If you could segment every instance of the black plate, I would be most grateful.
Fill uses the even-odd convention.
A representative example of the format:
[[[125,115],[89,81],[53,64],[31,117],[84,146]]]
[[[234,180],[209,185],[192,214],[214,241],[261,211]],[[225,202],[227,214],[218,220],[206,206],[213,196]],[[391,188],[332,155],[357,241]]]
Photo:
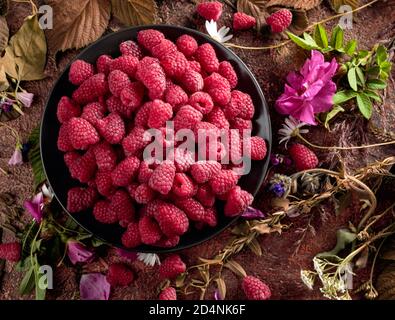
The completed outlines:
[[[167,25],[153,25],[128,28],[101,38],[81,52],[75,59],[81,59],[93,63],[101,54],[108,54],[115,57],[120,55],[118,47],[121,42],[132,39],[136,40],[137,32],[143,29],[154,28],[164,33],[167,38],[174,41],[182,34],[188,34],[194,37],[199,44],[207,42],[211,43],[215,49],[220,60],[227,60],[232,63],[239,78],[239,84],[237,89],[249,93],[253,99],[256,111],[254,117],[253,134],[264,137],[268,143],[268,154],[269,156],[272,139],[271,134],[271,127],[267,104],[257,81],[243,62],[233,52],[204,34],[194,30],[182,27]],[[71,187],[78,186],[79,182],[71,178],[63,159],[63,153],[57,149],[57,138],[60,125],[56,116],[57,103],[63,95],[70,96],[75,88],[68,80],[69,65],[54,85],[45,109],[42,120],[40,140],[42,160],[48,181],[54,192],[55,196],[67,213],[67,192]],[[143,245],[134,250],[141,252],[170,252],[188,248],[201,243],[215,236],[232,224],[238,218],[226,218],[221,213],[223,204],[219,203],[218,208],[220,213],[217,228],[207,228],[201,231],[192,231],[182,236],[178,245],[173,248],[160,248]],[[90,211],[71,215],[77,223],[100,239],[119,247],[123,247],[120,240],[123,229],[117,225],[105,225],[96,221]],[[240,180],[240,185],[255,196],[265,176],[270,158],[267,156],[265,160],[252,162],[251,172]]]

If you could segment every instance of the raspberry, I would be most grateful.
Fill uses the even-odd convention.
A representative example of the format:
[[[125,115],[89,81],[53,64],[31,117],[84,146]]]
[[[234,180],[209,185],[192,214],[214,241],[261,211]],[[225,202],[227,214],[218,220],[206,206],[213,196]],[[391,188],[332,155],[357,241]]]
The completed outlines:
[[[142,184],[136,188],[134,195],[134,198],[136,202],[141,204],[145,204],[151,201],[152,201],[155,196],[155,192],[146,184],[144,183]]]
[[[91,124],[94,126],[96,126],[98,122],[98,120],[103,119],[105,115],[105,108],[101,103],[95,102],[94,102],[87,104],[83,109],[83,111],[80,117],[86,120]]]
[[[162,235],[162,233],[156,221],[152,218],[147,216],[143,216],[139,221],[139,230],[141,238],[142,243],[149,245],[151,245],[157,242],[161,239]]]
[[[139,127],[134,127],[127,137],[125,137],[122,142],[122,146],[125,153],[128,156],[138,155],[138,153],[150,142],[144,140],[144,135],[145,131],[143,128]]]
[[[164,162],[161,164],[155,169],[150,178],[148,184],[152,189],[157,191],[161,193],[162,194],[168,194],[170,191],[172,187],[176,169],[173,163],[169,162]]]
[[[64,123],[68,121],[72,118],[75,117],[79,117],[81,114],[81,110],[80,106],[76,104],[73,100],[66,96],[63,96],[60,100],[57,107],[57,117],[60,123]]]
[[[166,89],[165,96],[165,101],[174,107],[180,105],[185,105],[188,101],[188,96],[185,92],[180,86],[176,85],[171,85]]]
[[[236,186],[238,179],[237,175],[231,170],[221,170],[220,172],[213,176],[211,180],[210,181],[210,185],[214,193],[219,195],[224,194],[231,190],[232,188]]]
[[[136,114],[134,121],[135,126],[138,127],[145,127],[147,126],[148,118],[152,103],[151,101],[146,103],[141,107],[139,108]]]
[[[154,170],[150,168],[150,166],[147,162],[143,161],[141,161],[138,174],[138,179],[140,183],[147,183],[152,174]]]
[[[177,300],[176,290],[172,287],[168,287],[164,289],[163,289],[160,294],[159,296],[159,300]]]
[[[167,75],[171,77],[179,78],[184,74],[185,70],[189,67],[189,63],[185,56],[185,55],[178,51],[177,51],[165,56],[160,59],[161,66],[162,66],[166,74]]]
[[[137,36],[137,40],[140,45],[146,49],[151,50],[154,46],[158,44],[165,38],[163,34],[163,33],[153,29],[147,29],[145,30],[139,31]]]
[[[57,146],[59,150],[65,152],[74,150],[74,148],[71,143],[69,135],[69,124],[67,123],[63,123],[60,127],[58,135]]]
[[[180,148],[181,147],[174,149],[174,162],[176,169],[177,172],[184,172],[188,171],[190,167],[194,162],[194,156],[192,152],[191,153],[188,149]]]
[[[219,62],[214,49],[211,44],[207,43],[200,45],[197,50],[195,55],[197,60],[200,64],[203,69],[204,70],[209,73],[216,72],[218,71],[219,66]]]
[[[81,104],[85,104],[89,102],[95,101],[98,97],[103,96],[108,92],[108,86],[105,77],[104,73],[99,73],[94,75],[86,80],[73,92],[72,97],[77,103]]]
[[[198,72],[200,75],[201,70],[201,66],[199,62],[197,61],[189,61],[189,68],[194,71]]]
[[[243,155],[242,142],[240,135],[238,131],[238,130],[233,129],[233,130],[228,131],[227,136],[227,142],[226,140],[227,146],[227,150],[229,154],[229,160],[233,163],[239,164]]]
[[[117,222],[118,220],[117,215],[115,211],[109,210],[109,202],[104,200],[99,200],[95,205],[93,209],[93,214],[96,220],[104,224],[112,224]]]
[[[108,142],[102,142],[102,143],[95,145],[93,148],[94,153],[96,160],[97,165],[100,171],[101,170],[110,171],[114,169],[116,165],[117,160],[117,156],[115,151],[112,147]]]
[[[220,135],[220,131],[215,125],[208,122],[202,121],[203,122],[199,122],[195,125],[194,130],[195,140],[199,142],[199,143],[203,143],[205,138],[206,140],[206,148],[211,148],[210,144],[216,141]],[[202,141],[198,140],[201,139]]]
[[[135,195],[135,191],[139,185],[138,183],[133,183],[127,186],[127,190],[131,198],[134,199]]]
[[[292,145],[289,149],[289,154],[294,162],[297,170],[300,171],[311,169],[312,169],[318,166],[318,159],[314,152],[307,147],[301,144],[296,143]]]
[[[172,254],[162,261],[162,262],[159,268],[159,275],[162,280],[165,279],[172,279],[185,272],[186,271],[186,267],[185,263],[181,260],[180,256],[176,254]]]
[[[130,80],[127,74],[120,70],[113,70],[115,71],[111,71],[108,77],[108,83],[110,92],[115,96],[118,97],[120,96],[122,90],[130,85]]]
[[[166,248],[170,248],[174,247],[179,243],[180,237],[178,236],[173,236],[169,238],[168,238],[165,236],[164,235],[157,243],[153,244],[158,247]]]
[[[75,160],[80,157],[79,153],[75,152],[67,152],[64,156],[64,161],[67,167],[70,168],[70,167]]]
[[[235,31],[240,30],[247,30],[255,26],[256,24],[256,19],[252,16],[246,14],[242,12],[238,12],[234,14],[233,19],[233,28]]]
[[[131,40],[130,40],[122,42],[119,46],[120,51],[122,54],[123,55],[130,55],[135,57],[139,60],[143,58],[143,54],[138,44],[135,42]]]
[[[114,213],[119,221],[125,221],[129,222],[133,220],[135,213],[135,209],[132,200],[127,192],[121,189],[119,189],[111,196],[110,201],[109,210]]]
[[[198,161],[191,166],[191,174],[194,180],[198,183],[204,183],[206,182],[217,175],[221,170],[221,164],[216,161]]]
[[[242,285],[243,290],[248,300],[266,300],[270,298],[271,297],[271,293],[270,289],[267,285],[257,278],[252,276],[247,276],[243,278]]]
[[[208,122],[216,126],[217,128],[222,129],[229,129],[230,125],[228,120],[227,120],[225,115],[222,109],[218,107],[214,107],[210,113],[208,114],[206,118]]]
[[[99,120],[97,126],[100,133],[103,138],[107,141],[112,144],[117,144],[121,142],[125,135],[125,125],[120,115],[116,113],[110,113],[105,119]]]
[[[112,58],[108,55],[100,55],[96,62],[96,68],[98,73],[102,73],[106,75],[109,73],[110,69],[110,64],[112,60]]]
[[[183,173],[176,173],[174,179],[172,190],[173,194],[181,198],[184,198],[193,196],[194,192],[194,184],[190,177]]]
[[[192,69],[186,69],[184,73],[180,78],[180,82],[186,90],[192,93],[203,90],[204,85],[204,81],[202,76],[199,72]]]
[[[227,61],[222,61],[219,65],[218,73],[222,76],[227,79],[230,85],[231,89],[235,88],[236,87],[238,82],[238,78],[236,73],[231,63]]]
[[[176,132],[181,129],[193,129],[197,123],[201,121],[203,117],[203,115],[199,111],[192,107],[188,105],[184,105],[186,106],[181,107],[174,118],[174,128],[175,132]]]
[[[208,77],[204,79],[204,87],[206,92],[208,92],[214,102],[222,106],[228,104],[231,98],[231,90],[230,85],[227,79],[223,77],[219,74],[214,72]]]
[[[113,183],[116,186],[126,186],[130,184],[136,174],[139,167],[140,162],[138,158],[133,156],[130,156],[119,163],[111,174]]]
[[[161,59],[177,51],[177,47],[172,41],[165,39],[164,38],[161,42],[153,47],[151,53],[152,51],[152,56],[157,58],[160,59]]]
[[[140,245],[141,243],[141,238],[140,236],[138,223],[132,222],[128,224],[127,229],[122,236],[121,240],[123,245],[127,248],[134,248]]]
[[[217,21],[221,15],[222,13],[222,3],[221,3],[217,1],[212,1],[214,2],[203,2],[198,4],[196,8],[197,12],[201,16],[205,19],[210,21],[211,20]]]
[[[96,162],[93,150],[89,149],[85,154],[79,157],[71,164],[69,168],[72,178],[76,179],[83,183],[86,183],[91,180],[91,179],[94,175],[96,171]]]
[[[216,209],[213,207],[211,207],[206,209],[205,214],[203,220],[207,225],[211,227],[215,227],[216,226],[218,222],[218,218]]]
[[[160,227],[162,231],[166,236],[171,237],[176,235],[180,235],[184,234],[187,230],[189,226],[189,221],[185,213],[181,210],[172,204],[163,202],[159,202],[155,207],[154,216]],[[147,210],[148,213],[148,207]]]
[[[176,201],[176,205],[182,210],[183,210],[189,219],[193,221],[203,221],[204,219],[205,214],[205,210],[201,203],[191,198],[187,198],[189,199],[183,199]]]
[[[130,285],[134,279],[134,277],[133,273],[125,264],[121,263],[114,263],[109,266],[109,268],[106,277],[107,282],[113,287],[126,286]]]
[[[265,158],[267,150],[266,145],[266,143],[264,139],[258,136],[254,136],[249,139],[250,147],[250,156],[252,160],[261,160]]]
[[[115,70],[119,70],[123,72],[132,78],[135,76],[137,65],[140,61],[135,57],[131,55],[123,55],[119,57],[112,60],[109,66],[110,72],[114,71]]]
[[[148,118],[148,126],[151,128],[158,128],[162,127],[167,123],[165,122],[169,120],[172,118],[173,114],[172,107],[171,105],[160,100],[157,99],[153,101],[151,106],[150,111]]]
[[[243,190],[238,186],[236,186],[228,193],[228,197],[226,201],[224,212],[225,215],[231,217],[238,215],[244,212],[253,201],[253,196],[249,193],[248,192]]]
[[[70,141],[72,145],[75,149],[81,149],[83,150],[96,143],[100,140],[100,138],[95,128],[87,121],[81,118],[72,118],[68,124],[68,129],[70,137]]]
[[[233,90],[231,93],[231,98],[229,103],[225,106],[224,111],[227,119],[232,119],[237,116],[244,119],[249,120],[253,117],[254,113],[254,106],[251,97],[247,94],[237,90]]]
[[[21,245],[17,242],[11,242],[9,243],[1,243],[0,246],[0,259],[3,259],[8,261],[17,262],[20,260],[21,254]]]
[[[159,206],[165,204],[162,200],[156,199],[148,203],[145,207],[145,214],[150,217],[154,217],[155,214],[158,210]]]
[[[97,197],[97,193],[95,189],[91,188],[76,187],[69,189],[68,193],[67,204],[67,209],[70,213],[74,213],[78,212],[83,211],[92,207],[96,201]]]
[[[234,118],[230,120],[230,124],[232,129],[238,129],[242,134],[243,130],[251,130],[252,128],[252,124],[251,120],[247,120],[237,117]]]
[[[81,84],[86,80],[94,75],[95,71],[94,70],[94,66],[89,63],[82,60],[76,60],[71,64],[69,74],[69,80],[72,84],[76,85],[80,85]]]
[[[104,196],[107,197],[114,193],[115,189],[112,183],[111,175],[111,171],[107,171],[101,170],[103,171],[98,171],[96,174],[95,181],[96,187],[99,193]]]
[[[156,99],[161,99],[165,91],[166,87],[166,76],[164,71],[159,63],[154,58],[146,57],[141,60],[137,66],[136,76],[138,80],[140,80],[149,91],[149,97],[151,100]]]
[[[198,47],[196,40],[192,37],[186,34],[181,36],[176,40],[176,44],[179,51],[183,53],[186,57],[190,57],[193,56],[196,51]]]
[[[212,109],[215,106],[211,97],[208,93],[199,91],[192,94],[189,99],[188,103],[194,108],[199,111],[204,115],[209,113]]]
[[[129,118],[134,110],[140,106],[143,99],[144,93],[144,86],[139,82],[134,82],[132,83],[131,83],[121,91],[120,95],[120,99],[122,103],[125,107],[123,109],[123,114],[127,117]]]
[[[215,196],[211,189],[211,187],[207,184],[203,184],[205,185],[200,185],[197,191],[196,198],[203,206],[207,207],[211,207],[214,205],[215,201]]]
[[[112,95],[105,101],[108,111],[111,112],[116,112],[122,115],[126,116],[126,109],[119,97],[117,97],[113,95]]]
[[[267,24],[270,25],[272,33],[277,33],[282,32],[289,27],[292,21],[292,14],[290,10],[286,9],[281,9],[272,14],[268,17],[266,19]]]

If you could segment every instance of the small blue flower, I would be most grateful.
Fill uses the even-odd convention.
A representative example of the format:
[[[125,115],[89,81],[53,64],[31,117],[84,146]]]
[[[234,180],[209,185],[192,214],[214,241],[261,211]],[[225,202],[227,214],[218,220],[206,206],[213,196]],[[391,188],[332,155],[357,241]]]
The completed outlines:
[[[272,184],[269,190],[273,192],[277,197],[282,197],[284,195],[285,191],[285,189],[283,183],[276,183]]]

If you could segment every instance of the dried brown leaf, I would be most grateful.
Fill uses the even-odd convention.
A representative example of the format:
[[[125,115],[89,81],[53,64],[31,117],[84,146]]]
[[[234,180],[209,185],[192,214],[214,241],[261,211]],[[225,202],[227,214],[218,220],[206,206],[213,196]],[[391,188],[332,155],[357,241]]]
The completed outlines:
[[[390,265],[386,267],[378,277],[376,284],[376,288],[379,294],[378,300],[394,300],[395,298],[395,264],[390,264]]]
[[[0,91],[4,91],[8,89],[9,85],[9,83],[6,76],[4,65],[1,65],[0,68]]]
[[[281,6],[291,8],[305,10],[309,10],[313,8],[318,6],[323,1],[321,0],[271,0],[267,3],[267,7],[277,6]]]
[[[252,16],[256,19],[257,23],[257,30],[259,31],[263,25],[267,25],[265,20],[269,15],[266,9],[267,0],[238,0],[237,3],[237,11],[245,13]]]
[[[273,208],[280,208],[284,210],[285,211],[287,211],[289,207],[290,201],[288,199],[284,198],[273,198],[271,202]]]
[[[151,24],[155,22],[157,8],[154,0],[111,0],[113,13],[121,22],[127,25],[138,25]]]
[[[335,12],[338,12],[340,7],[344,5],[348,5],[352,7],[354,9],[358,7],[359,5],[359,0],[328,0],[331,7]]]
[[[309,22],[306,11],[302,10],[291,10],[293,16],[291,25],[289,26],[288,30],[293,33],[299,35],[303,33],[307,28],[309,26]]]
[[[218,278],[214,281],[216,281],[218,290],[221,298],[223,301],[226,297],[226,285],[224,280],[222,279],[224,278]]]
[[[110,10],[111,8],[109,0],[72,0],[68,1],[56,0],[47,0],[47,3],[53,8],[54,16],[53,29],[48,31],[48,39],[49,47],[55,52],[74,48],[78,49],[83,47],[98,39],[103,34],[107,27],[110,17]]]
[[[248,245],[248,246],[253,253],[258,256],[261,256],[262,254],[262,250],[260,245],[257,239],[254,238]]]
[[[5,16],[7,14],[9,6],[9,0],[0,0],[0,14],[1,16]]]
[[[278,225],[270,226],[266,224],[261,224],[253,227],[252,230],[256,231],[260,234],[267,234],[275,232],[278,232],[280,235],[282,231],[282,229],[281,225]]]
[[[9,29],[5,17],[0,17],[0,56],[6,47],[8,43],[9,35]]]
[[[242,266],[237,262],[233,260],[229,260],[228,262],[224,264],[224,267],[228,268],[231,271],[237,275],[241,276],[239,277],[244,277],[247,275],[246,272]]]
[[[201,258],[200,256],[199,260],[200,260],[204,263],[211,265],[212,264],[220,264],[221,262],[221,260],[219,259],[209,259]]]

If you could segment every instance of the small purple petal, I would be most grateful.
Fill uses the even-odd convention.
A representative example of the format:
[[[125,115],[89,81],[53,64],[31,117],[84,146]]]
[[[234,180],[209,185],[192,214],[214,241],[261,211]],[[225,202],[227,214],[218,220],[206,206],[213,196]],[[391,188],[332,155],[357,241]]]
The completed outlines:
[[[17,92],[16,95],[17,100],[18,100],[27,108],[29,108],[31,105],[33,100],[34,94],[27,92]]]
[[[216,289],[214,293],[214,299],[217,300],[223,300],[218,289]]]
[[[22,150],[20,146],[16,146],[16,147],[12,156],[9,160],[8,164],[11,165],[18,165],[23,163],[23,159]]]
[[[44,211],[43,213],[44,201],[43,194],[44,193],[40,192],[38,194],[34,196],[32,200],[27,200],[24,202],[24,206],[26,209],[37,223],[41,223],[41,221],[43,217]]]
[[[81,275],[80,286],[80,296],[81,300],[108,300],[109,298],[111,286],[106,280],[106,276],[100,273],[92,273],[88,274]]]
[[[137,258],[137,253],[135,252],[128,251],[123,249],[117,248],[117,250],[116,250],[119,256],[120,256],[127,259],[131,262],[135,261]]]
[[[252,207],[248,207],[244,213],[242,215],[243,218],[248,219],[257,219],[264,218],[265,216],[265,214],[261,211]]]
[[[74,265],[78,263],[90,263],[95,257],[94,251],[88,248],[82,244],[76,241],[71,240],[67,242],[67,253],[70,260]]]

